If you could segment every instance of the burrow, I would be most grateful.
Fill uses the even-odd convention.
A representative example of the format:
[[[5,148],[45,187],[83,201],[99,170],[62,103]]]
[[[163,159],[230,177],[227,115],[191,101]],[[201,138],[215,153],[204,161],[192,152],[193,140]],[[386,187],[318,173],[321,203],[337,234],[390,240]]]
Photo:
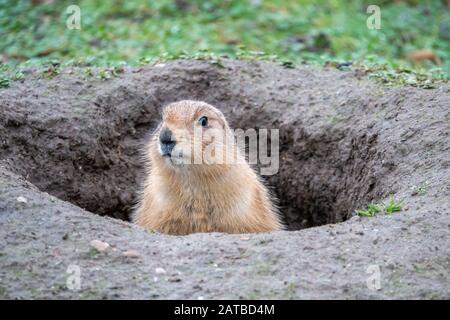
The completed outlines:
[[[9,159],[17,171],[42,190],[91,212],[128,220],[136,200],[136,195],[144,176],[142,153],[142,146],[147,134],[156,127],[160,119],[160,110],[166,103],[183,99],[197,99],[216,105],[222,110],[233,128],[258,128],[279,129],[280,137],[280,167],[278,173],[263,179],[278,199],[278,204],[289,229],[293,230],[343,221],[350,217],[355,209],[387,195],[379,182],[381,162],[377,134],[358,130],[350,131],[352,118],[343,125],[316,125],[320,118],[315,118],[315,125],[311,125],[310,118],[300,109],[269,100],[255,91],[236,91],[236,84],[221,82],[217,74],[207,71],[193,80],[194,75],[173,79],[160,77],[156,88],[145,87],[141,82],[136,87],[136,80],[129,79],[101,92],[94,92],[74,111],[72,101],[59,100],[51,115],[43,108],[50,108],[40,103],[32,107],[41,109],[27,115],[27,108],[10,107],[10,112],[5,113],[2,122],[5,133],[1,151],[1,159]],[[144,85],[149,86],[150,79]]]

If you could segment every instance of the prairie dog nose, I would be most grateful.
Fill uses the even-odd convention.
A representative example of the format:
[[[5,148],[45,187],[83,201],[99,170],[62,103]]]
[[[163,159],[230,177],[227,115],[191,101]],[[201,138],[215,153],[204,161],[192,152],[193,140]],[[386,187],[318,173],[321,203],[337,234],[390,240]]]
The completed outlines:
[[[172,136],[172,132],[169,128],[164,128],[160,133],[160,137],[159,137],[162,154],[164,156],[170,156],[173,149],[176,143],[176,140]]]

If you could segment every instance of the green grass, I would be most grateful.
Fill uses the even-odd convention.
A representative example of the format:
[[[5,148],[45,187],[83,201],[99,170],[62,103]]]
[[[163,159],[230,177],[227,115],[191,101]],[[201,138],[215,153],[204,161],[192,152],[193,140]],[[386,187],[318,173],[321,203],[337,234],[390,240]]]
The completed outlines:
[[[10,84],[11,79],[6,76],[2,76],[0,79],[0,88],[4,88],[9,86]]]
[[[427,193],[428,189],[428,182],[424,182],[418,185],[419,186],[414,186],[413,196],[414,195],[425,195]]]
[[[89,252],[88,250],[85,256],[88,259],[96,259],[103,256],[106,256],[106,253],[104,252],[102,252],[97,249],[92,247],[93,248],[89,248]]]
[[[430,87],[437,82],[447,81],[450,68],[450,20],[447,8],[442,0],[418,1],[405,1],[399,4],[384,0],[320,1],[277,0],[265,1],[233,0],[189,0],[119,1],[81,0],[77,2],[81,9],[81,30],[70,30],[66,27],[67,7],[73,1],[55,1],[49,4],[32,5],[30,1],[0,0],[0,59],[5,62],[0,67],[0,86],[8,86],[10,81],[15,81],[14,72],[32,66],[47,67],[56,61],[58,65],[119,66],[124,63],[131,65],[178,58],[208,58],[220,64],[218,57],[225,56],[232,58],[258,58],[278,61],[288,67],[298,63],[329,64],[351,61],[356,68],[363,68],[373,77],[387,84],[400,85],[406,84]],[[413,64],[405,58],[409,53],[421,48],[431,48],[445,63],[439,68],[429,61],[419,64]],[[382,21],[381,30],[369,30],[366,26],[367,15],[365,11],[369,3],[381,6]],[[105,73],[103,77],[107,81],[109,74]]]
[[[391,214],[395,212],[398,212],[402,210],[402,206],[401,202],[396,201],[392,198],[386,203],[377,204],[375,203],[371,203],[364,209],[355,210],[355,212],[358,216],[365,217],[373,217],[378,214],[382,212],[386,214]]]
[[[387,214],[391,214],[395,212],[400,212],[402,209],[402,204],[398,202],[397,203],[394,199],[390,199],[389,202],[384,205],[384,210]]]
[[[379,213],[382,209],[382,205],[372,203],[368,205],[366,209],[362,209],[358,210],[355,211],[357,215],[365,217],[372,217]]]

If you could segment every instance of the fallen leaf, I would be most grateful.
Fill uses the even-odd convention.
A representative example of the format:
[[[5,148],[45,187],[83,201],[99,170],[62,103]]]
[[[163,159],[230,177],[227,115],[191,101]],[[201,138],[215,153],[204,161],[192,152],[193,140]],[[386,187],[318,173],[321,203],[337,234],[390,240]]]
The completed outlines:
[[[437,65],[442,65],[442,61],[441,60],[432,50],[428,49],[422,49],[413,52],[408,55],[408,59],[414,62],[418,63],[427,60],[433,61],[432,62]]]

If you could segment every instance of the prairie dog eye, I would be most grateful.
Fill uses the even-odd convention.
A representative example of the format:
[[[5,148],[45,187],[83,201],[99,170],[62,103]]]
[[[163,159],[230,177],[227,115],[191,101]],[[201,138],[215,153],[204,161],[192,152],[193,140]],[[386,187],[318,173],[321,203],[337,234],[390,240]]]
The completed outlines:
[[[204,127],[207,126],[208,122],[208,118],[206,116],[202,116],[198,121],[200,125]]]

